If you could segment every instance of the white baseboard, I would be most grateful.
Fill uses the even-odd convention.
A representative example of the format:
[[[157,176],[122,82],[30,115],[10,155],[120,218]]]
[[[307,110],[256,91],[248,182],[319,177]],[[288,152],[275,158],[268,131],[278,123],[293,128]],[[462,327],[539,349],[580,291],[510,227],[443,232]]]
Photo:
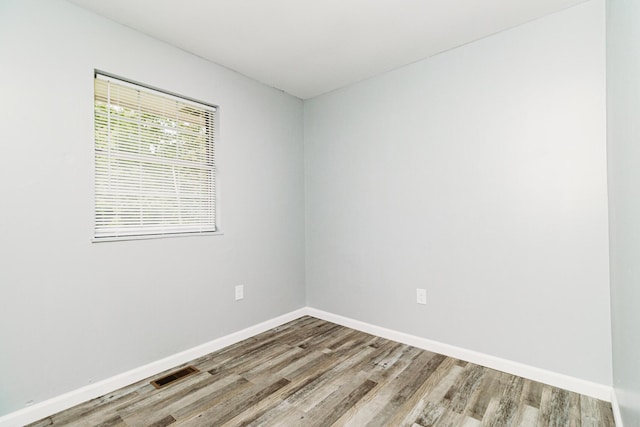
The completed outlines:
[[[36,421],[94,398],[102,396],[126,386],[193,360],[215,351],[296,319],[306,314],[306,308],[302,308],[233,333],[140,367],[55,397],[0,417],[0,427],[18,427]]]
[[[607,401],[611,400],[617,427],[622,426],[619,408],[612,387],[599,384],[462,348],[381,327],[309,307],[305,307],[291,312],[162,359],[87,386],[83,387],[0,417],[0,427],[16,427],[25,425],[74,406],[175,367],[303,316],[308,315],[388,339],[477,364]]]
[[[396,331],[309,307],[307,307],[306,314],[325,320],[378,336],[430,351],[459,359],[557,387],[589,396],[609,402],[612,398],[612,387],[554,372],[470,350]]]
[[[613,413],[615,423],[616,427],[623,427],[622,415],[621,414],[620,407],[618,402],[616,392],[614,387],[612,390],[611,398],[611,402]]]

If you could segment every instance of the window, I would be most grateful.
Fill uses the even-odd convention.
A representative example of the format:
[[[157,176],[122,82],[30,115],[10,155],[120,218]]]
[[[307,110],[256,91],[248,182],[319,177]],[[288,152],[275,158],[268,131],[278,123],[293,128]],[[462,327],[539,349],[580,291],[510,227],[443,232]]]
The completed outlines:
[[[96,73],[94,105],[95,125],[95,214],[94,241],[182,234],[202,234],[216,232],[214,138],[216,111],[214,107]]]

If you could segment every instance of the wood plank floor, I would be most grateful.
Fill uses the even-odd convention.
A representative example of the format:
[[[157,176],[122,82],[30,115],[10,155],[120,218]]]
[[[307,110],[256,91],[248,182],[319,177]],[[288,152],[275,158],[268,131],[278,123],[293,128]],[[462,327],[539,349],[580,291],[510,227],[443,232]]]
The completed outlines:
[[[148,382],[164,375],[153,377],[33,423],[33,427],[56,426],[392,426],[426,427],[433,426],[614,426],[612,411],[609,403],[364,333],[311,317],[306,316],[191,362],[200,371],[163,389],[156,389]]]

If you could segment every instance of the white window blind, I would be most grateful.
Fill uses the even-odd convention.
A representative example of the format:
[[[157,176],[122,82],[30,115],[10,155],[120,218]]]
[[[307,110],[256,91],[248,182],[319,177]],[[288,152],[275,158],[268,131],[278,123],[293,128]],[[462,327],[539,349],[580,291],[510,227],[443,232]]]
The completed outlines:
[[[214,142],[216,111],[213,107],[139,86],[100,74],[96,74],[94,106],[95,122],[95,240],[190,233],[210,233],[216,231]]]

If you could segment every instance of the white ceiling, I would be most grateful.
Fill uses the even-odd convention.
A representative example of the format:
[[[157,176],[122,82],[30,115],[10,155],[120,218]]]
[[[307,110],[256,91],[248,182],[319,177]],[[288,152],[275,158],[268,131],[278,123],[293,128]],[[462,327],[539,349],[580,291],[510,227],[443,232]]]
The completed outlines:
[[[144,33],[222,65],[303,99],[307,99],[399,67],[580,3],[584,0],[298,0],[69,0],[74,3]]]

